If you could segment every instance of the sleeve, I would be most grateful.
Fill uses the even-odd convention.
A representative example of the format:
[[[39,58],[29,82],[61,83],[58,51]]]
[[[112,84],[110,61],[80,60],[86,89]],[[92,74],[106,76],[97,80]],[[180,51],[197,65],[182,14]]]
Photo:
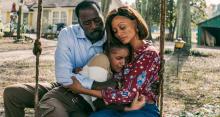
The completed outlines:
[[[88,73],[90,78],[96,80],[94,81],[102,82],[107,81],[109,72],[110,65],[108,57],[104,54],[97,54],[96,56],[92,58],[88,64]]]
[[[110,66],[110,63],[108,57],[104,54],[98,54],[96,55],[89,61],[88,66],[95,66],[100,67],[106,70],[109,70]]]
[[[141,88],[145,90],[142,90],[139,92],[146,96],[146,101],[151,100],[155,101],[156,102],[158,97],[158,93],[157,93],[159,86],[159,78],[158,74],[160,67],[160,58],[158,53],[152,53],[152,62],[149,63],[149,68],[147,72],[148,75],[146,80],[141,87]],[[137,79],[137,84],[139,83],[141,79]]]
[[[125,76],[127,78],[121,78],[126,80],[124,81],[123,85],[124,85],[122,89],[117,89],[109,88],[106,90],[102,90],[102,93],[103,99],[107,104],[116,103],[124,103],[124,104],[132,102],[135,97],[137,91],[145,93],[145,92],[141,90],[147,90],[148,94],[143,94],[147,97],[152,95],[151,91],[148,91],[148,87],[147,89],[144,89],[156,80],[149,81],[151,80],[152,76],[156,75],[159,69],[159,57],[157,53],[156,52],[154,53],[149,53],[152,54],[146,53],[139,58],[133,66],[135,66],[134,69],[130,70]],[[152,77],[154,78],[156,78],[157,77]]]
[[[92,85],[94,80],[90,79],[86,76],[78,74],[71,73],[73,69],[71,61],[73,61],[71,55],[69,43],[67,35],[68,35],[66,30],[68,29],[63,29],[60,33],[58,37],[58,41],[57,46],[55,53],[55,73],[57,82],[63,85],[63,86],[67,86],[72,84],[73,82],[71,78],[73,76],[75,76],[84,87],[90,89]]]

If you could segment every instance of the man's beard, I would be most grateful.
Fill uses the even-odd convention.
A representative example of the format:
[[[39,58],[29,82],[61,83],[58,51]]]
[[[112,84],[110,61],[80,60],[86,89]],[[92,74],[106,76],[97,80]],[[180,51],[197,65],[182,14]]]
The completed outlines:
[[[92,43],[98,41],[99,39],[100,41],[103,35],[104,31],[100,30],[95,30],[97,31],[94,31],[89,34],[90,40]]]

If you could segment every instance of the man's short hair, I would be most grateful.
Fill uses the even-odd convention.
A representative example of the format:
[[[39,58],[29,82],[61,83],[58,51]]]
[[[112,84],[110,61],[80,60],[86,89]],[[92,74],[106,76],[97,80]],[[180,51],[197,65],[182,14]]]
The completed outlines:
[[[79,10],[90,8],[94,7],[93,4],[97,7],[100,12],[101,10],[101,9],[97,2],[96,2],[92,0],[85,0],[81,2],[76,6],[75,11],[75,13],[78,19],[79,17]]]

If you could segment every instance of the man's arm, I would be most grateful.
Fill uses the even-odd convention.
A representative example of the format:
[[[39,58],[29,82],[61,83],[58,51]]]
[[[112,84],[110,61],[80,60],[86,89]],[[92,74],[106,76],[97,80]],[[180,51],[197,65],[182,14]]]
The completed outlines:
[[[61,84],[66,87],[72,84],[73,82],[71,78],[73,76],[75,76],[84,87],[91,89],[91,87],[93,83],[94,80],[92,80],[88,78],[85,76],[78,74],[76,74],[72,72],[73,68],[72,61],[76,59],[74,57],[71,53],[71,51],[70,47],[74,47],[74,45],[69,45],[74,43],[73,39],[71,39],[70,39],[69,35],[72,38],[73,38],[77,37],[72,33],[71,34],[73,35],[71,35],[67,31],[72,29],[69,27],[67,28],[63,29],[60,33],[58,37],[58,41],[57,46],[55,53],[55,73],[57,82]]]
[[[102,98],[102,95],[100,90],[91,90],[83,87],[79,81],[73,76],[72,78],[73,82],[72,84],[67,86],[67,88],[71,89],[72,92],[77,93],[84,94],[97,97],[100,98]]]

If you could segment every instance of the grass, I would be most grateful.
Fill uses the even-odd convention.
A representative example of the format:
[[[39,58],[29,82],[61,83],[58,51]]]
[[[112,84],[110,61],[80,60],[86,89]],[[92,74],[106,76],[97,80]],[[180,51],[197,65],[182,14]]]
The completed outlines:
[[[185,58],[181,60],[180,65],[179,77],[176,76],[176,65],[174,59],[177,59],[174,57],[166,61],[165,84],[165,96],[164,100],[165,102],[164,109],[164,113],[168,116],[180,116],[187,117],[191,115],[201,117],[209,117],[207,116],[214,117],[220,115],[220,71],[220,55],[219,53],[214,56],[190,56]],[[207,109],[207,106],[212,107]],[[213,54],[212,52],[207,54]]]
[[[3,106],[3,101],[2,97],[3,89],[7,86],[12,84],[21,83],[28,83],[35,82],[35,63],[34,59],[30,59],[32,60],[25,60],[10,62],[6,62],[0,66],[0,88],[0,108],[4,107]],[[50,60],[41,60],[39,70],[40,68],[40,73],[39,78],[40,82],[50,82],[55,81],[54,72],[54,62]],[[25,116],[33,116],[33,110],[27,109],[27,115]],[[1,113],[0,115],[1,117]]]
[[[4,52],[16,50],[21,50],[32,49],[33,48],[33,44],[31,43],[21,44],[23,43],[14,43],[14,40],[12,38],[6,37],[8,38],[4,38],[0,39],[0,46],[1,44],[0,48],[0,52]]]
[[[220,51],[214,51],[217,53],[213,53],[211,49],[210,51],[202,50],[202,52],[199,48],[195,48],[193,56],[181,57],[179,67],[179,77],[176,76],[176,72],[177,60],[176,55],[170,54],[172,51],[171,49],[166,51],[165,58],[166,60],[164,78],[164,113],[165,117],[216,117],[220,116],[220,55]],[[2,93],[5,87],[12,84],[17,83],[21,83],[34,82],[35,72],[35,58],[30,56],[21,60],[9,60],[4,61],[0,59],[0,116],[3,116],[3,104]],[[40,61],[40,81],[43,82],[49,81],[48,82],[54,81],[54,63],[53,54],[47,53],[42,55]],[[5,48],[3,49],[1,39],[0,42],[0,53],[5,50],[9,51],[13,51],[14,49]],[[26,49],[30,49],[28,43],[27,45],[17,44],[18,48]],[[26,109],[27,116],[33,116],[33,109]],[[13,43],[6,43],[12,47],[15,46]],[[194,53],[198,53],[202,56],[198,56]],[[207,54],[212,56],[203,56]]]

